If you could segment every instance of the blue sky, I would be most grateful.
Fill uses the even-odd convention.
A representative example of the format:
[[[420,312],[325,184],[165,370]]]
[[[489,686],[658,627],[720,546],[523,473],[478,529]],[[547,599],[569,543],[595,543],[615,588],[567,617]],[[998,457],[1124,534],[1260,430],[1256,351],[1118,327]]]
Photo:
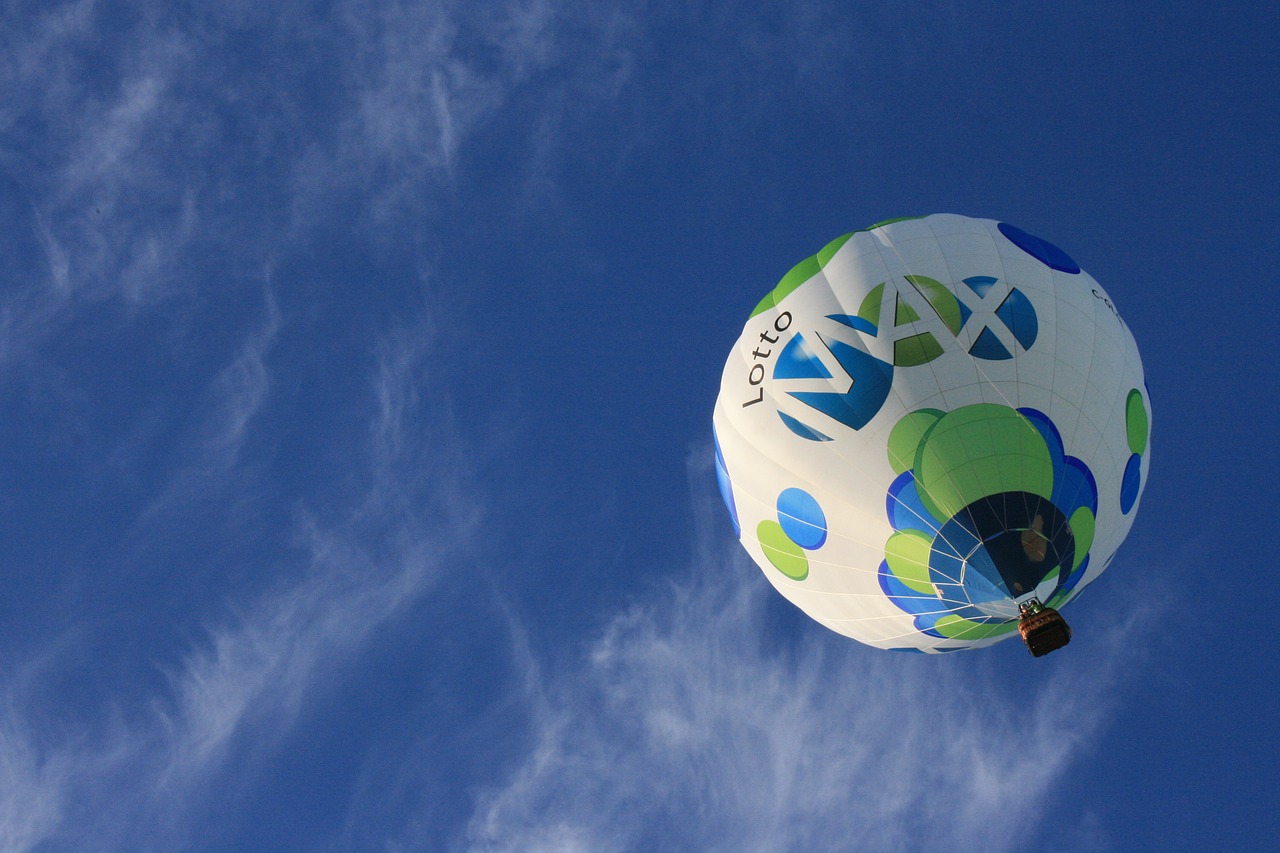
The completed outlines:
[[[1266,518],[1280,473],[1274,438],[1277,228],[1277,10],[1266,3],[1150,4],[517,2],[102,3],[83,0],[0,7],[0,711],[0,850],[1013,850],[1254,849],[1280,830],[1270,793],[1280,780]],[[1154,408],[1152,474],[1136,526],[1110,571],[1067,611],[1077,634],[1068,650],[1034,661],[1018,643],[927,660],[865,648],[814,625],[773,592],[734,540],[714,485],[709,421],[723,363],[749,310],[789,267],[841,233],[887,218],[932,212],[1000,218],[1057,242],[1109,289],[1142,349]]]

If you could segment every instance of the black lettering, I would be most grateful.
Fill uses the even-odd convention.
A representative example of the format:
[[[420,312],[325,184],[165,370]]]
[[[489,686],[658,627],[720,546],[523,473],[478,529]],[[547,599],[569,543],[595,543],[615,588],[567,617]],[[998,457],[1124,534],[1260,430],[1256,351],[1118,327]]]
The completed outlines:
[[[748,382],[753,387],[761,386],[766,376],[765,364],[753,363],[748,376]],[[774,318],[773,323],[774,331],[780,333],[789,328],[794,318],[789,311],[783,311]],[[757,347],[752,351],[753,358],[759,360],[766,360],[772,357],[773,351],[772,347],[763,349]],[[781,340],[780,335],[774,335],[767,330],[759,333],[760,343],[776,344]],[[748,400],[742,404],[743,408],[762,402],[764,397],[763,388],[759,388],[756,397]]]
[[[1119,315],[1113,304],[1111,302],[1108,297],[1104,296],[1095,288],[1091,290],[1094,297],[1102,301],[1111,312],[1119,319]]]

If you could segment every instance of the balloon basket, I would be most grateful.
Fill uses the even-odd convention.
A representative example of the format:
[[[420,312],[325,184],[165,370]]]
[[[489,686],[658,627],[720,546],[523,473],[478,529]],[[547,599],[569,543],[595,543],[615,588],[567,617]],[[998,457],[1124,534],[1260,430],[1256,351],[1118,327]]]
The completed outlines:
[[[1063,617],[1053,608],[1046,607],[1036,600],[1020,606],[1022,613],[1019,623],[1019,631],[1024,642],[1031,654],[1037,658],[1069,644],[1072,634],[1071,629]]]

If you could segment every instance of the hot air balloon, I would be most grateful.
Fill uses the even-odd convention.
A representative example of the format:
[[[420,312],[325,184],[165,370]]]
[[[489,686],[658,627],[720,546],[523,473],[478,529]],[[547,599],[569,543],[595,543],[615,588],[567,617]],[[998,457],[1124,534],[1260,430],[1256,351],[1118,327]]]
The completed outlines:
[[[1150,402],[1136,343],[1107,292],[1060,248],[1007,223],[947,214],[886,221],[838,238],[790,270],[753,310],[725,366],[713,418],[717,477],[740,542],[778,591],[818,623],[873,647],[933,653],[986,646],[1019,634],[1036,657],[1068,643],[1071,632],[1059,611],[1107,568],[1134,521],[1150,468]]]

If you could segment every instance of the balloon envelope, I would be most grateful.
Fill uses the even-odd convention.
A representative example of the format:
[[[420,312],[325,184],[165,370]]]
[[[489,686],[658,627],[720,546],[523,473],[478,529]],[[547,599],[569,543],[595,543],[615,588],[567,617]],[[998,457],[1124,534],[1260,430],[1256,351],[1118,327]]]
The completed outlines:
[[[982,646],[1016,635],[1019,604],[1034,598],[1059,610],[1105,569],[1132,525],[1146,481],[1150,454],[1150,405],[1136,343],[1105,290],[1058,247],[1004,222],[942,214],[892,221],[841,237],[792,269],[752,312],[726,365],[714,415],[717,473],[722,494],[743,545],[777,590],[823,626],[880,648],[935,652]]]

